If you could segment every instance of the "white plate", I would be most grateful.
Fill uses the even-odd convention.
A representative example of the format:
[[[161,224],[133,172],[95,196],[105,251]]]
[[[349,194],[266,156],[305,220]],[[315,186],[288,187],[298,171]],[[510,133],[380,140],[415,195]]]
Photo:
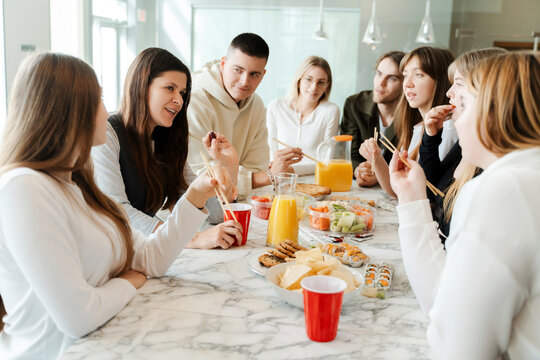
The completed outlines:
[[[266,253],[266,249],[262,251],[259,251],[251,255],[248,260],[248,264],[249,266],[252,271],[259,275],[265,276],[267,271],[270,268],[267,268],[263,266],[259,263],[258,259],[262,254]]]
[[[277,285],[279,277],[285,270],[287,266],[294,264],[294,261],[289,263],[284,263],[273,266],[266,274],[266,279],[270,282],[276,293],[280,298],[291,305],[298,307],[303,309],[303,296],[302,292],[298,292],[287,290]],[[363,276],[361,272],[351,268],[345,267],[345,269],[351,272],[355,276],[359,283],[359,286],[354,290],[344,294],[343,301],[343,305],[355,298],[360,298],[359,294],[363,280]]]

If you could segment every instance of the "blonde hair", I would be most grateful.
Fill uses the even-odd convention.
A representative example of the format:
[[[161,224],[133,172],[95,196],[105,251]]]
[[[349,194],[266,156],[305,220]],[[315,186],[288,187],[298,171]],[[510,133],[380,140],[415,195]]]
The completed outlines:
[[[537,97],[540,92],[540,55],[532,52],[518,52],[503,55],[483,61],[471,71],[468,81],[469,88],[473,94],[477,96],[477,106],[476,110],[477,122],[477,134],[482,145],[489,151],[496,155],[501,156],[516,150],[540,146],[540,106]]]
[[[332,84],[332,75],[330,67],[328,63],[324,58],[315,56],[309,56],[300,64],[294,77],[290,88],[285,98],[291,106],[295,106],[296,103],[300,94],[300,83],[305,73],[309,68],[313,66],[321,68],[326,74],[328,79],[327,80],[328,83],[326,87],[324,92],[319,100],[319,103],[328,100],[331,92]]]
[[[453,79],[456,69],[464,77],[466,78],[474,67],[476,65],[481,61],[486,59],[508,53],[507,50],[500,48],[493,47],[491,48],[487,48],[469,51],[462,54],[449,66],[448,71],[449,80],[453,83]],[[457,197],[462,187],[479,173],[480,169],[473,165],[467,163],[462,172],[455,179],[455,181],[447,188],[443,204],[444,214],[444,221],[449,223]]]
[[[11,95],[7,119],[0,150],[0,167],[2,172],[18,167],[27,167],[47,175],[57,182],[66,194],[70,194],[65,183],[55,176],[58,172],[71,172],[72,181],[79,187],[87,204],[93,210],[109,218],[115,226],[123,241],[120,258],[122,262],[118,264],[111,273],[111,277],[128,269],[133,259],[132,233],[124,213],[116,204],[99,190],[94,181],[92,162],[90,155],[96,124],[96,117],[101,95],[101,90],[93,69],[83,61],[71,56],[54,53],[42,53],[28,58],[18,70]],[[77,159],[72,158],[78,154]]]
[[[420,69],[435,81],[435,93],[434,91],[431,107],[448,104],[448,99],[446,96],[446,92],[450,86],[447,76],[448,67],[454,59],[454,55],[450,50],[446,49],[430,47],[419,47],[406,54],[401,61],[400,66],[401,74],[409,61],[416,57],[419,63]],[[404,91],[396,107],[395,118],[395,129],[399,140],[397,149],[408,149],[412,139],[414,125],[419,124],[422,120],[422,116],[418,109],[410,107],[406,98]],[[420,145],[420,142],[413,152],[408,156],[413,159],[417,159]]]

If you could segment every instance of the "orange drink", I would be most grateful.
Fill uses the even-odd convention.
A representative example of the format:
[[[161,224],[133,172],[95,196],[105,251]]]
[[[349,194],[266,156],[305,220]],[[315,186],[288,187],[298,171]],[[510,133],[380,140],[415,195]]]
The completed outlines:
[[[266,245],[276,245],[285,240],[290,240],[296,243],[298,240],[298,229],[297,206],[295,197],[291,195],[277,195],[273,201],[268,222],[267,236]]]
[[[336,160],[334,159],[327,165],[320,163],[316,164],[315,183],[319,185],[330,187],[332,191],[341,192],[350,190],[352,184],[353,170],[351,161],[345,160]]]

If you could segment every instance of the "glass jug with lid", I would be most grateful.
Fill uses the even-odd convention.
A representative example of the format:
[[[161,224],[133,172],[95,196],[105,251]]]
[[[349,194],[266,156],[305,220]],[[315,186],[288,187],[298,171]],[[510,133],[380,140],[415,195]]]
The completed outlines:
[[[351,190],[353,171],[350,153],[351,149],[352,135],[340,135],[334,136],[326,140],[319,145],[317,151],[317,157],[320,162],[316,166],[315,180],[316,184],[323,185],[331,188],[331,190],[338,192]]]
[[[276,188],[276,195],[273,201],[268,222],[266,245],[275,246],[281,242],[286,240],[290,240],[296,243],[298,242],[298,223],[296,197],[295,196],[296,184],[298,176],[295,174],[285,173],[281,173],[274,176]]]

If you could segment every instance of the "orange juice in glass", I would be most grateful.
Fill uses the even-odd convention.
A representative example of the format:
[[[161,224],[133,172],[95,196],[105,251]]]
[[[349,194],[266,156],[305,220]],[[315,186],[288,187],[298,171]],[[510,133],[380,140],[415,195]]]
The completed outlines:
[[[317,150],[317,156],[319,161],[316,167],[315,180],[316,184],[330,187],[332,191],[338,192],[349,191],[351,187],[352,183],[353,172],[351,158],[351,149],[352,135],[340,135],[331,137],[320,144]]]
[[[295,190],[297,178],[296,174],[281,173],[275,176],[276,192],[277,194],[273,201],[268,223],[266,244],[274,246],[285,240],[290,240],[296,243],[298,240],[298,222],[297,207],[295,195]]]
[[[315,180],[316,184],[323,185],[331,188],[332,191],[339,192],[349,191],[352,184],[353,170],[351,161],[339,159],[333,160],[327,165],[321,163],[317,163],[316,167]]]
[[[295,242],[297,242],[298,236],[298,229],[297,206],[295,197],[288,195],[277,195],[273,201],[268,223],[267,238],[266,244],[271,245],[276,245],[283,241],[288,240]]]

